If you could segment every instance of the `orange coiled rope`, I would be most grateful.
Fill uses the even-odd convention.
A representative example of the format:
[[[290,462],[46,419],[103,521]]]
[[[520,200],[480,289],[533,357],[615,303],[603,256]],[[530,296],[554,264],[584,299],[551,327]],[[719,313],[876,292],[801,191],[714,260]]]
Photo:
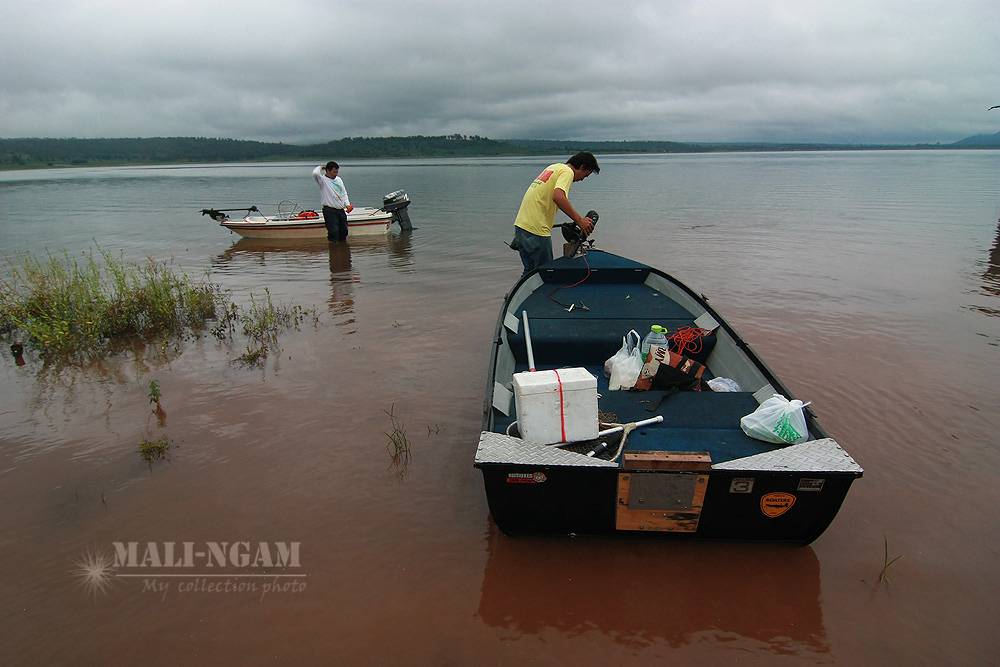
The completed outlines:
[[[668,335],[668,339],[671,341],[670,350],[679,354],[683,355],[688,352],[692,354],[697,354],[701,352],[703,348],[703,338],[711,334],[710,330],[697,327],[681,327],[674,333]]]

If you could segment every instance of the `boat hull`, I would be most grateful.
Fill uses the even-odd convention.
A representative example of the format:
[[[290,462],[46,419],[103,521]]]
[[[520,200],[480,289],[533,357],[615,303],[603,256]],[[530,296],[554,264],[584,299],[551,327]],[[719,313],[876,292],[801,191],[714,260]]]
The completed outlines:
[[[313,218],[254,216],[247,216],[241,219],[228,219],[221,221],[220,225],[246,238],[269,239],[327,239],[327,232],[322,216]],[[390,232],[392,222],[394,218],[392,213],[372,208],[357,208],[348,214],[348,236],[373,236],[384,235]]]
[[[504,302],[494,336],[481,435],[474,465],[482,472],[491,515],[500,529],[509,534],[644,535],[680,539],[762,540],[810,544],[827,528],[837,514],[853,481],[864,473],[861,468],[821,427],[807,408],[808,441],[793,445],[778,445],[749,438],[740,427],[740,419],[776,392],[793,399],[787,388],[721,316],[704,299],[662,271],[600,251],[591,251],[581,258],[561,258],[520,279]],[[596,378],[601,422],[633,423],[656,416],[663,421],[631,430],[623,444],[619,435],[604,437],[611,455],[585,456],[599,441],[564,446],[532,443],[518,437],[514,374],[528,370],[528,343],[521,324],[525,310],[529,313],[531,346],[537,368],[586,367]],[[736,380],[745,391],[611,391],[603,371],[604,360],[615,354],[628,330],[648,331],[652,322],[672,330],[691,325],[711,332],[698,352],[688,352],[715,375]]]
[[[790,542],[807,545],[821,535],[836,516],[856,476],[853,472],[835,473],[830,472],[713,470],[696,476],[705,478],[706,493],[700,512],[664,512],[662,508],[648,512],[648,517],[637,517],[621,526],[618,509],[623,499],[618,496],[622,478],[631,474],[616,468],[581,468],[512,463],[480,464],[490,511],[496,524],[507,534],[621,535],[627,534],[680,539],[701,539]],[[761,509],[766,497],[796,498],[786,515],[772,518]],[[665,477],[695,476],[695,472],[649,472],[643,474]],[[746,488],[751,479],[755,489],[734,494],[733,487]],[[822,492],[800,490],[822,483]],[[529,478],[540,482],[522,482]]]

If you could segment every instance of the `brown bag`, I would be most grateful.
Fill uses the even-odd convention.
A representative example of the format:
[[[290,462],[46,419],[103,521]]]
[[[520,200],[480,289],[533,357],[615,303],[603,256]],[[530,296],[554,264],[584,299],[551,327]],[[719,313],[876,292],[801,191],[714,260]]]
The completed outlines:
[[[675,387],[687,391],[701,391],[708,384],[702,377],[706,370],[705,366],[698,362],[676,353],[670,351],[665,347],[654,345],[650,347],[649,356],[640,373],[634,389],[641,390],[667,390]]]

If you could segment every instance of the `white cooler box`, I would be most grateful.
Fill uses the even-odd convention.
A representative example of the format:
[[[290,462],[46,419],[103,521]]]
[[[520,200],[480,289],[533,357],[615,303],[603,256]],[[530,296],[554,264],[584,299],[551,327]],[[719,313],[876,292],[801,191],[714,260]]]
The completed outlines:
[[[598,432],[598,406],[596,378],[584,368],[561,368],[563,369],[517,373],[513,375],[513,383],[518,429],[522,438],[540,444],[552,444],[596,439]]]

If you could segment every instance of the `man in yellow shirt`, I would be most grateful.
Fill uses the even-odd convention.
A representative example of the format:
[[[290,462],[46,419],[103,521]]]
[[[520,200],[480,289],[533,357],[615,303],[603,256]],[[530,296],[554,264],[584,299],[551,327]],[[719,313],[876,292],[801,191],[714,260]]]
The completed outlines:
[[[595,156],[589,152],[581,152],[571,157],[567,162],[550,165],[534,180],[525,193],[515,221],[515,233],[513,245],[518,249],[526,274],[541,265],[553,259],[551,237],[557,209],[562,211],[580,227],[585,238],[594,229],[594,221],[580,215],[569,202],[568,194],[573,183],[584,179],[592,173],[600,172]]]

